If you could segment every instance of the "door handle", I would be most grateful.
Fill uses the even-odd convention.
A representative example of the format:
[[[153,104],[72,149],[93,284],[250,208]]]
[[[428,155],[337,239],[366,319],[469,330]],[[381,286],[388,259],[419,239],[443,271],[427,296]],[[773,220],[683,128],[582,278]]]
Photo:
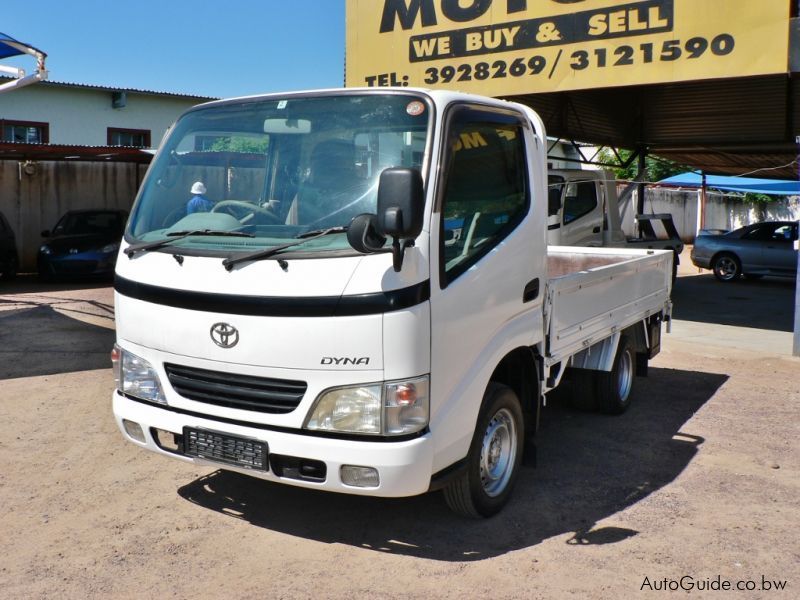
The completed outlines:
[[[596,234],[599,233],[600,233],[601,229],[600,226],[597,226],[593,228],[592,232]]]
[[[539,296],[540,283],[539,278],[536,278],[526,284],[523,293],[523,304],[534,300]]]

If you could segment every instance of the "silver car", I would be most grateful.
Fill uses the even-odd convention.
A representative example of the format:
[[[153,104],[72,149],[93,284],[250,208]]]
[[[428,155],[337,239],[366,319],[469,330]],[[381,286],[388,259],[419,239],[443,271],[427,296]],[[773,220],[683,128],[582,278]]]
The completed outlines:
[[[755,223],[723,234],[699,235],[691,252],[691,260],[697,267],[711,269],[718,280],[725,282],[734,281],[742,275],[748,278],[757,278],[767,275],[796,277],[798,254],[795,243],[798,238],[798,223],[790,221],[776,221]]]

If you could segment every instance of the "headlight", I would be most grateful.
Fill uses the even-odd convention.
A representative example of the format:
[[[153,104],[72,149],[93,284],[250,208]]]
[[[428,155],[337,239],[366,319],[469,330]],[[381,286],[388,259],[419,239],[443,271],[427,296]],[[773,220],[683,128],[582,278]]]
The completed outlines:
[[[101,252],[106,254],[115,252],[117,251],[119,247],[119,243],[113,243],[107,245],[102,248],[101,247]]]
[[[116,387],[125,394],[151,402],[162,404],[167,403],[156,371],[147,361],[115,345],[111,355]]]
[[[315,401],[305,425],[309,430],[376,435],[399,435],[419,432],[427,426],[429,417],[429,378],[428,375],[410,380],[387,382],[376,384],[331,389],[323,392]]]
[[[39,250],[40,254],[48,255],[52,254],[52,252],[51,248],[47,245],[42,245]]]

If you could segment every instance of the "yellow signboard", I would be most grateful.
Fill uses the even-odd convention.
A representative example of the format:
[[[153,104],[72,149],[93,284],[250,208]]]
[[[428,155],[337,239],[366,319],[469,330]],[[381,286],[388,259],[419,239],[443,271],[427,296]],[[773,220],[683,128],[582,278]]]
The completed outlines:
[[[496,96],[780,73],[788,71],[790,0],[347,0],[347,86],[414,86],[452,89]]]

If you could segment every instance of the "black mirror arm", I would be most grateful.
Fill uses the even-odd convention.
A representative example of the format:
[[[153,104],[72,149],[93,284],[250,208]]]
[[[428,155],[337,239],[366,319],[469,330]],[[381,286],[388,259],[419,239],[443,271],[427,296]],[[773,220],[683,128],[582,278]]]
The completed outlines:
[[[401,272],[405,252],[407,248],[413,247],[415,243],[413,239],[400,239],[396,237],[392,237],[392,243],[393,267],[395,272]]]

